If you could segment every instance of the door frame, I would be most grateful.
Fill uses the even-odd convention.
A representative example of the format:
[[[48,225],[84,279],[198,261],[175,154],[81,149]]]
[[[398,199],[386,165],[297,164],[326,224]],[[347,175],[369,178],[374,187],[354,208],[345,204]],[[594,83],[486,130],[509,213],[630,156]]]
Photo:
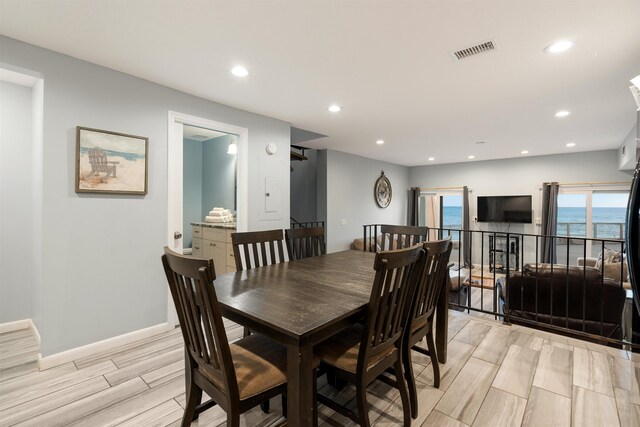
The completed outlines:
[[[219,131],[237,136],[237,170],[236,174],[237,184],[236,192],[237,206],[237,231],[246,231],[248,227],[248,129],[229,124],[169,110],[168,115],[167,173],[167,245],[173,248],[182,249],[182,238],[174,240],[174,232],[178,231],[183,234],[183,135],[181,130],[183,125],[189,125]],[[170,292],[167,287],[167,322],[172,325],[176,325],[178,321]]]

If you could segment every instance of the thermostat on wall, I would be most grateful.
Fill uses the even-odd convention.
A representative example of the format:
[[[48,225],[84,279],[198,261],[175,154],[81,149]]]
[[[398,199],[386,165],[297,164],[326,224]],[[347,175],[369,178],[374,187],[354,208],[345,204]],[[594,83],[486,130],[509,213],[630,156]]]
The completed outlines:
[[[272,155],[276,153],[277,151],[277,145],[274,143],[269,143],[268,145],[267,143],[266,150],[267,154]]]

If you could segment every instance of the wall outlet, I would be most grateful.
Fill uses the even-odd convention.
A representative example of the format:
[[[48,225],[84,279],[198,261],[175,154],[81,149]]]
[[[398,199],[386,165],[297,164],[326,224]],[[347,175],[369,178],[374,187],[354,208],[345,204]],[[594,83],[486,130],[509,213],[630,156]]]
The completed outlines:
[[[345,219],[341,219],[340,224],[342,226],[348,225],[347,224],[347,220]]]

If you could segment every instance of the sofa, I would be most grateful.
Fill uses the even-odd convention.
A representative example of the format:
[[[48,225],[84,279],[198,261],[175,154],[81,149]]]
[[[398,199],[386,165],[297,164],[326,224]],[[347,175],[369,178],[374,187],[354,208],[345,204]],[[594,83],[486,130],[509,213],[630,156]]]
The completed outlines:
[[[592,267],[602,272],[604,277],[615,281],[618,283],[622,283],[625,289],[631,289],[631,284],[629,281],[626,257],[620,257],[620,253],[606,248],[603,255],[601,252],[597,258],[586,257],[588,258],[578,257],[577,260],[577,265],[580,266]]]
[[[496,284],[501,308],[507,322],[518,323],[522,321],[536,321],[543,324],[548,324],[583,332],[583,317],[585,332],[617,339],[622,338],[622,314],[625,302],[625,291],[619,282],[602,276],[598,268],[544,264],[532,265],[526,264],[521,272],[512,273],[507,282],[506,278],[499,279]]]

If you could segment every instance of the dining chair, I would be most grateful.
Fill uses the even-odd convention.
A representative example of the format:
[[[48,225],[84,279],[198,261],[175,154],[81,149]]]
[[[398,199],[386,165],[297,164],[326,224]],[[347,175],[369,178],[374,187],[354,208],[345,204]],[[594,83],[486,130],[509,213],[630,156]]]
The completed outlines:
[[[283,395],[283,411],[287,384],[286,369],[286,348],[262,335],[254,334],[229,345],[224,327],[221,312],[213,285],[216,276],[213,261],[180,255],[165,247],[162,261],[178,317],[185,345],[186,406],[182,421],[182,427],[188,426],[204,411],[218,404],[227,414],[227,426],[239,426],[239,415],[277,395]],[[203,391],[212,399],[200,404]]]
[[[283,233],[282,229],[264,231],[233,233],[231,235],[234,255],[237,271],[242,271],[270,264],[277,264],[285,261],[283,246]]]
[[[430,356],[434,377],[434,387],[439,389],[440,381],[440,373],[433,333],[433,324],[435,308],[440,294],[444,286],[448,269],[448,263],[452,247],[451,236],[443,240],[431,241],[423,244],[426,255],[419,281],[414,293],[410,309],[409,320],[410,327],[406,327],[403,342],[404,349],[402,353],[404,369],[409,391],[411,414],[413,419],[417,418],[418,408],[416,384],[411,359],[411,351],[414,350],[426,355]],[[428,350],[416,345],[426,336]]]
[[[374,268],[376,272],[364,321],[349,327],[317,345],[313,352],[321,359],[320,368],[336,379],[354,384],[356,389],[357,414],[345,407],[318,393],[317,400],[334,410],[341,413],[362,426],[370,426],[366,396],[366,387],[379,377],[384,381],[399,389],[403,408],[404,425],[409,426],[411,422],[408,392],[402,372],[402,363],[401,359],[403,331],[408,319],[410,300],[418,281],[425,255],[424,249],[420,246],[410,248],[376,253]],[[395,374],[395,381],[380,375],[393,366]]]
[[[285,230],[285,237],[288,256],[290,260],[294,260],[326,254],[326,250],[324,238],[324,227],[311,227],[309,228],[298,228]]]
[[[415,245],[427,240],[428,227],[414,226],[406,226],[381,224],[380,228],[381,234],[381,239],[380,246],[382,251],[389,250],[407,248]]]

